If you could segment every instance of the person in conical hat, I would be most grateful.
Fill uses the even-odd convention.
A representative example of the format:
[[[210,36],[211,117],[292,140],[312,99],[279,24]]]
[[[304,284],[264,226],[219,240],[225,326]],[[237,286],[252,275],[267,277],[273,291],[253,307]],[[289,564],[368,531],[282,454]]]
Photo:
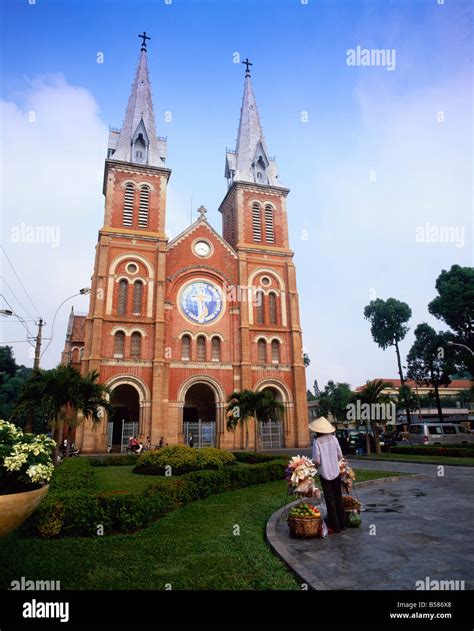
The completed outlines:
[[[342,490],[339,463],[343,456],[339,443],[335,435],[335,427],[324,417],[320,417],[309,424],[309,428],[317,434],[313,442],[312,459],[318,469],[327,509],[327,523],[329,534],[337,533],[345,529],[345,515],[342,497]]]

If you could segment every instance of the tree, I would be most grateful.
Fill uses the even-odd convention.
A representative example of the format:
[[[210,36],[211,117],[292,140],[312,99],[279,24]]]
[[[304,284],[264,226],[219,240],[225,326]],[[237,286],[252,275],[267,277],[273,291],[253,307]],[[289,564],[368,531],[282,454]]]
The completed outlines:
[[[0,383],[4,383],[3,382],[5,376],[13,377],[16,373],[18,367],[14,359],[13,350],[11,346],[0,346]]]
[[[303,355],[304,366],[307,367],[310,365],[311,361],[309,356],[308,353],[305,352]]]
[[[353,394],[350,388],[350,385],[346,383],[334,383],[331,379],[317,398],[318,402],[318,411],[321,416],[327,416],[330,412],[336,420],[336,422],[345,420],[347,411],[347,406],[353,399]]]
[[[284,410],[284,406],[274,398],[273,394],[270,390],[256,391],[245,389],[241,391],[235,391],[228,397],[227,410],[227,429],[233,431],[239,423],[245,425],[245,447],[247,451],[249,447],[249,437],[248,424],[249,418],[253,417],[254,421],[254,433],[255,451],[257,451],[258,443],[258,421],[265,421],[277,415]]]
[[[307,401],[317,400],[316,399],[316,398],[310,390],[308,388],[307,393]]]
[[[439,386],[448,386],[451,381],[450,375],[455,371],[456,363],[456,355],[454,351],[446,342],[453,340],[453,335],[446,332],[437,332],[426,323],[420,323],[415,330],[415,340],[407,356],[408,377],[414,380],[420,385],[424,385],[433,388],[439,420],[443,422],[443,415],[439,392]]]
[[[442,270],[436,281],[436,288],[438,295],[428,304],[428,309],[431,314],[446,323],[456,335],[453,341],[463,344],[474,351],[474,267],[462,267],[454,264],[449,271]],[[469,371],[474,376],[474,357],[466,350],[458,352],[459,364]]]
[[[356,394],[356,399],[360,400],[361,404],[367,404],[371,406],[373,404],[389,404],[391,401],[389,394],[384,392],[387,387],[391,387],[391,383],[380,380],[374,380],[372,381],[367,381],[363,389]],[[371,413],[367,425],[366,442],[367,450],[367,454],[370,454],[370,443],[369,428],[373,430],[375,447],[377,455],[381,455],[381,450],[376,420]]]
[[[100,421],[100,408],[111,411],[111,406],[107,398],[108,388],[104,385],[97,382],[99,375],[96,371],[90,373],[82,377],[78,371],[68,365],[61,365],[49,371],[35,370],[30,378],[24,385],[17,405],[14,412],[14,418],[29,412],[33,409],[40,408],[47,415],[56,445],[53,458],[56,464],[58,455],[59,432],[62,421],[67,417],[69,421],[77,420],[77,413],[81,412],[85,419],[90,419],[94,424]]]
[[[406,385],[403,374],[399,348],[399,342],[404,339],[409,329],[406,325],[412,314],[410,307],[405,303],[389,297],[386,301],[379,299],[370,302],[364,309],[364,317],[371,322],[371,333],[374,340],[378,346],[384,350],[391,346],[395,347],[397,359],[399,376],[402,386]],[[411,423],[410,407],[406,399],[405,404],[408,425]]]

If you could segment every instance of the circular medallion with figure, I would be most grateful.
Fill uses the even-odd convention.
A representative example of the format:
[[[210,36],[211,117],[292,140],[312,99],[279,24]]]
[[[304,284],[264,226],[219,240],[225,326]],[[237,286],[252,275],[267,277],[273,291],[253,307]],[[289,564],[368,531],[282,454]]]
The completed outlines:
[[[217,286],[212,283],[205,281],[194,281],[184,286],[181,292],[179,299],[179,305],[182,312],[188,319],[195,323],[204,324],[212,322],[218,318],[222,313],[223,305],[222,295]]]

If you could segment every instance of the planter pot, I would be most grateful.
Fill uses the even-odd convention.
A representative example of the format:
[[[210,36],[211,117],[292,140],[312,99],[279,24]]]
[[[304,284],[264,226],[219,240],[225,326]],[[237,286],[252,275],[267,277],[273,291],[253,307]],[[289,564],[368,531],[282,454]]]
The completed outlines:
[[[47,485],[33,491],[4,495],[0,495],[0,537],[6,536],[17,528],[32,514],[48,491],[49,486]]]

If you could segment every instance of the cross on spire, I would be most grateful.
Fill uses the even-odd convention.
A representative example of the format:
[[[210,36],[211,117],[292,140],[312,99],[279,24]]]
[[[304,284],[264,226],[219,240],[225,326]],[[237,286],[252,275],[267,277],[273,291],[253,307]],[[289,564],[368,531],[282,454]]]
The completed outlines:
[[[245,75],[246,77],[250,77],[250,71],[249,66],[250,66],[254,65],[247,59],[241,62],[245,65],[246,65],[246,71]]]
[[[140,35],[139,33],[138,37],[141,38],[142,38],[141,51],[146,51],[147,49],[146,40],[150,40],[151,38],[148,36],[147,35],[145,31]]]
[[[206,219],[207,210],[202,204],[198,209],[198,211],[200,215],[199,219]]]

